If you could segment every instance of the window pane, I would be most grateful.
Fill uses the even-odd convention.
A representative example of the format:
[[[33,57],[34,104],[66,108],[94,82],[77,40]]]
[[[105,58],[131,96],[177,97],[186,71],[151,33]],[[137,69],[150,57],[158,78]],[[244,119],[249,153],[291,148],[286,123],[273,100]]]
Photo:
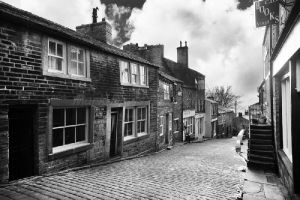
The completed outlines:
[[[142,108],[138,108],[137,111],[137,120],[143,119],[142,118]]]
[[[69,108],[67,109],[66,110],[66,125],[75,125],[76,123],[76,109],[74,108]]]
[[[78,75],[84,75],[84,70],[85,72],[84,68],[84,64],[82,63],[78,63]]]
[[[133,135],[133,123],[128,123],[127,126],[127,134],[128,136]]]
[[[138,122],[137,125],[137,133],[140,133],[141,131],[141,122]]]
[[[62,59],[58,58],[54,58],[56,59],[56,69],[60,71],[62,71]]]
[[[145,108],[140,109],[142,110],[142,119],[146,119],[146,108]]]
[[[63,129],[54,129],[52,133],[52,143],[53,147],[62,146],[63,144]]]
[[[77,124],[82,124],[86,122],[86,108],[78,108],[77,111]]]
[[[61,44],[57,44],[57,56],[63,57],[63,46]]]
[[[50,56],[48,56],[48,68],[52,69],[56,69],[56,59],[54,57]]]
[[[64,109],[53,109],[53,127],[65,126],[64,125]]]
[[[72,49],[71,52],[71,60],[76,61],[77,61],[77,50],[76,49]]]
[[[51,41],[49,41],[49,54],[56,55],[56,43]]]
[[[66,128],[65,131],[65,144],[68,144],[75,143],[75,127],[68,127],[70,128]]]
[[[133,109],[129,109],[129,121],[133,121]]]
[[[145,132],[145,121],[142,121],[141,124],[141,132]]]
[[[77,72],[77,62],[71,61],[70,73],[73,74],[75,74],[76,76]]]
[[[125,109],[125,122],[128,122],[128,116],[129,110],[127,109]]]
[[[83,141],[85,140],[85,125],[81,126],[77,126],[76,129],[76,142]]]
[[[78,60],[81,62],[85,61],[84,60],[84,54],[83,50],[79,50]]]

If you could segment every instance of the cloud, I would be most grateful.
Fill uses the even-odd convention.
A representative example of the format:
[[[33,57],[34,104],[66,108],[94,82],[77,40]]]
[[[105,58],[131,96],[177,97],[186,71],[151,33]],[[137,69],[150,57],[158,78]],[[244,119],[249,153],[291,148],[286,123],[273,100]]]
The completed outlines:
[[[92,22],[92,8],[99,7],[99,18],[103,17],[105,16],[104,12],[105,6],[101,5],[99,0],[65,0],[61,1],[57,0],[42,0],[44,1],[36,0],[3,0],[6,2],[21,9],[28,11],[45,18],[55,22],[72,29],[75,29],[76,26],[83,24],[87,24]]]
[[[237,4],[236,0],[210,0],[205,2],[197,0],[149,0],[145,2],[142,11],[138,10],[133,11],[130,20],[135,27],[129,42],[144,44],[156,44],[160,43],[165,45],[165,56],[176,61],[176,47],[178,47],[180,41],[188,41],[189,53],[189,62],[190,68],[194,69],[206,75],[206,84],[209,88],[222,85],[231,85],[236,94],[242,96],[242,108],[246,108],[250,104],[257,102],[257,87],[262,80],[262,68],[261,47],[264,29],[255,29],[254,16],[254,11],[251,9],[242,10],[237,9]]]

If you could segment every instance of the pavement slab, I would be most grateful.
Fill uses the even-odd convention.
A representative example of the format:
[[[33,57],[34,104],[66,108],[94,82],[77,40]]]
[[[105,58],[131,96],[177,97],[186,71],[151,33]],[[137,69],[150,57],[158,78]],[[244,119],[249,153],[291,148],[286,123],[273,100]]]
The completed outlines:
[[[245,162],[235,151],[235,138],[229,138],[227,139],[218,139],[210,140],[200,143],[192,143],[184,145],[175,146],[174,148],[150,155],[133,159],[87,168],[78,169],[74,171],[70,170],[68,172],[20,180],[11,185],[0,187],[0,199],[45,199],[49,200],[56,199],[102,199],[106,200],[123,199],[170,199],[175,200],[190,199],[217,200],[230,199],[235,200],[237,195],[242,189],[245,173],[237,169],[247,166]]]

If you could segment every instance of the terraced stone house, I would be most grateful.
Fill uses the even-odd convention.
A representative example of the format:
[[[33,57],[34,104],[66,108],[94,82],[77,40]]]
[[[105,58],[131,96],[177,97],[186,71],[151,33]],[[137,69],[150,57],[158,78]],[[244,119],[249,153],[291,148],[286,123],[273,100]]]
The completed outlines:
[[[104,19],[100,22],[94,21],[90,24],[78,26],[75,31],[4,3],[0,1],[0,149],[0,182],[6,182],[20,178],[52,172],[84,164],[88,162],[105,160],[115,157],[123,157],[156,150],[157,130],[157,116],[158,66],[129,52],[121,50],[110,45],[111,37],[111,27]]]

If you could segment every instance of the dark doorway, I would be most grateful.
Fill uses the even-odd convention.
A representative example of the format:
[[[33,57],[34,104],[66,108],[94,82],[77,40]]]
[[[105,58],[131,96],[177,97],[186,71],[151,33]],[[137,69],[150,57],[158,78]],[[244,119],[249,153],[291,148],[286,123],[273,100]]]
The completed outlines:
[[[121,130],[122,126],[121,128],[122,123],[120,115],[121,113],[119,109],[113,109],[111,113],[111,132],[110,149],[110,157],[112,157],[120,155],[121,149],[121,140],[122,139]]]
[[[14,180],[34,175],[34,158],[33,145],[34,141],[33,132],[33,128],[34,108],[30,106],[20,105],[22,106],[10,106],[9,111],[9,179]]]
[[[165,134],[166,132],[165,137],[165,144],[168,144],[169,142],[169,115],[167,112],[166,117],[166,129]]]

